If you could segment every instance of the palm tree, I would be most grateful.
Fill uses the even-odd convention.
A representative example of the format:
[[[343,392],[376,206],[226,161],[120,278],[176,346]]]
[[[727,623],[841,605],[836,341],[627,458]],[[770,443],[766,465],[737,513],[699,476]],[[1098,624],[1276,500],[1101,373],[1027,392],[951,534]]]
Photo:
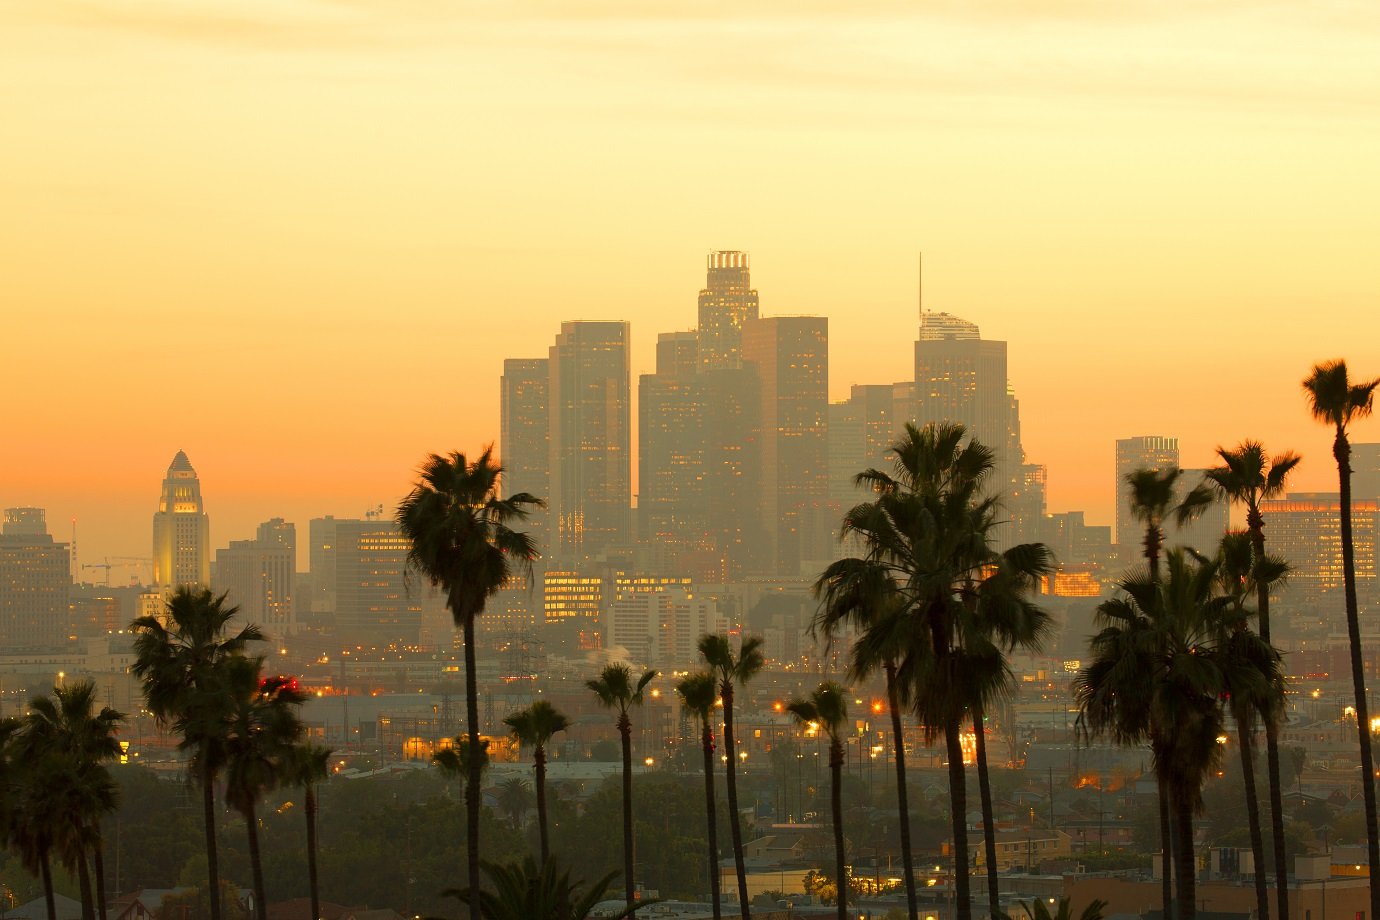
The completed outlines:
[[[635,682],[631,670],[627,665],[611,664],[605,667],[598,678],[586,682],[586,686],[593,692],[604,707],[618,710],[618,717],[616,723],[622,745],[623,837],[625,888],[626,902],[630,908],[635,908],[633,820],[632,811],[632,768],[630,707],[642,704],[645,687],[657,676],[657,671],[648,669]]]
[[[718,681],[723,710],[727,793],[731,838],[734,854],[741,919],[750,920],[750,904],[747,892],[746,873],[737,790],[737,761],[734,731],[734,710],[735,686],[749,682],[763,668],[765,661],[761,651],[762,639],[758,637],[744,637],[735,657],[727,637],[722,635],[706,634],[700,638],[698,645],[700,654]]]
[[[1224,498],[1245,506],[1254,566],[1261,567],[1271,564],[1265,548],[1264,521],[1260,503],[1283,495],[1288,476],[1302,459],[1289,451],[1269,459],[1260,442],[1246,440],[1233,451],[1218,446],[1217,452],[1224,465],[1207,470],[1206,478]],[[1289,906],[1287,885],[1288,867],[1284,830],[1278,737],[1282,710],[1277,718],[1264,717],[1267,764],[1275,870],[1278,920],[1289,920]],[[1260,573],[1252,573],[1255,586],[1259,636],[1267,645],[1272,642],[1269,616],[1271,579]]]
[[[823,730],[829,740],[829,763],[831,779],[831,804],[835,857],[836,904],[838,920],[846,920],[848,883],[845,864],[844,836],[842,826],[841,773],[844,762],[844,748],[841,733],[847,718],[845,689],[835,682],[825,681],[807,698],[796,698],[786,707],[801,723],[807,725],[807,734]]]
[[[265,638],[257,627],[249,624],[234,635],[226,635],[229,622],[239,609],[226,604],[226,595],[215,596],[208,590],[180,586],[167,601],[166,620],[150,615],[133,621],[135,663],[130,671],[142,680],[147,708],[160,724],[192,729],[191,710],[214,682],[215,676],[228,659],[243,655],[249,643]],[[221,892],[216,841],[214,788],[224,739],[218,731],[204,735],[183,731],[179,749],[193,752],[191,767],[202,794],[211,912],[211,920],[221,920]],[[203,727],[215,726],[214,720],[201,720]]]
[[[300,786],[304,791],[304,812],[306,821],[309,892],[313,918],[321,918],[318,878],[317,814],[318,810],[316,787],[329,778],[329,760],[333,753],[331,749],[306,741],[292,747],[282,768],[281,780],[285,785]]]
[[[532,746],[536,789],[536,803],[538,820],[541,864],[545,864],[549,857],[548,821],[546,795],[546,745],[557,732],[565,731],[570,723],[566,716],[545,700],[539,700],[507,717],[504,721],[520,744]]]
[[[124,716],[108,706],[94,712],[96,687],[92,681],[80,681],[55,687],[52,696],[33,697],[16,750],[21,757],[39,759],[51,754],[57,756],[60,768],[43,781],[55,785],[65,807],[60,810],[62,825],[56,842],[66,864],[76,870],[82,883],[83,911],[106,919],[104,866],[100,828],[102,816],[116,807],[118,791],[104,764],[119,757],[121,750],[116,735]],[[94,863],[95,889],[92,893],[88,854]]]
[[[1339,504],[1344,590],[1359,741],[1370,878],[1380,878],[1380,830],[1377,826],[1374,764],[1370,736],[1369,717],[1359,625],[1351,510],[1351,449],[1347,429],[1350,421],[1371,415],[1375,390],[1380,380],[1351,383],[1345,361],[1329,361],[1314,367],[1312,373],[1303,383],[1313,417],[1334,427],[1333,454],[1338,467],[1340,498]],[[1380,918],[1380,883],[1370,886],[1371,918]]]
[[[519,864],[507,865],[484,862],[482,867],[493,883],[494,891],[480,890],[476,897],[472,889],[448,889],[442,895],[455,898],[470,907],[474,915],[493,920],[584,920],[591,917],[594,908],[604,897],[616,873],[610,873],[582,890],[580,881],[571,882],[568,870],[561,871],[553,859],[539,868],[529,855]],[[630,903],[613,914],[600,913],[600,917],[616,920],[633,915],[636,906]]]
[[[1283,674],[1278,651],[1262,637],[1250,629],[1249,620],[1255,613],[1246,608],[1246,599],[1253,593],[1257,576],[1277,582],[1284,568],[1269,560],[1255,561],[1250,533],[1227,533],[1220,541],[1217,558],[1221,593],[1232,602],[1218,623],[1218,634],[1213,640],[1220,650],[1225,688],[1226,705],[1236,726],[1246,797],[1248,825],[1254,863],[1262,869],[1255,873],[1258,918],[1268,920],[1269,904],[1264,851],[1254,765],[1256,720],[1261,717],[1267,724],[1277,721],[1284,704]]]
[[[397,526],[410,543],[409,564],[444,592],[456,626],[463,630],[465,665],[467,724],[470,750],[481,751],[475,655],[475,621],[485,608],[487,601],[516,575],[530,575],[532,561],[539,554],[531,535],[510,528],[543,502],[526,492],[500,498],[498,490],[502,467],[493,460],[490,445],[473,462],[457,451],[447,457],[431,454],[419,469],[419,481],[396,509]],[[480,784],[481,757],[469,758],[466,786],[467,873],[469,885],[477,893],[480,882],[479,852]]]
[[[18,752],[19,740],[11,744],[15,750],[11,771],[8,841],[26,871],[40,879],[46,903],[48,920],[57,920],[51,861],[62,826],[65,803],[63,774],[68,765],[66,759],[53,750],[35,755]]]
[[[700,724],[705,784],[705,799],[706,803],[708,866],[713,918],[719,920],[722,916],[715,794],[714,785],[714,764],[713,715],[717,693],[715,676],[707,671],[684,676],[678,683],[676,689],[687,710],[694,714]]]
[[[508,815],[514,831],[520,831],[524,817],[533,805],[533,796],[528,781],[522,776],[512,776],[499,785],[496,800],[499,809]]]
[[[1044,901],[1038,898],[1028,902],[1019,902],[1026,920],[1073,920],[1071,898],[1063,897],[1059,899],[1057,911],[1051,912]],[[1109,903],[1101,899],[1093,899],[1079,915],[1079,920],[1103,920],[1103,912]],[[1005,914],[1005,920],[1015,920],[1011,915]]]
[[[1128,499],[1133,519],[1144,524],[1143,551],[1151,581],[1159,580],[1159,562],[1164,542],[1164,523],[1170,519],[1179,527],[1185,526],[1206,509],[1212,500],[1211,490],[1204,484],[1192,487],[1180,501],[1176,493],[1182,471],[1174,465],[1162,470],[1142,468],[1127,474],[1125,481],[1129,489]],[[1172,897],[1171,882],[1171,868],[1174,858],[1174,837],[1171,831],[1171,809],[1167,790],[1160,788],[1158,792],[1159,815],[1162,844],[1162,907],[1167,918]]]
[[[1158,781],[1176,820],[1175,874],[1178,886],[1176,902],[1179,920],[1192,920],[1195,908],[1195,858],[1193,848],[1193,814],[1201,808],[1201,787],[1220,754],[1219,739],[1224,723],[1220,699],[1227,690],[1224,649],[1215,644],[1223,634],[1222,618],[1232,616],[1233,602],[1215,591],[1220,568],[1215,559],[1196,565],[1182,549],[1169,552],[1166,577],[1159,581],[1140,576],[1124,579],[1120,585],[1123,594],[1098,606],[1099,633],[1091,639],[1091,661],[1079,674],[1076,682],[1081,724],[1093,734],[1108,734],[1121,744],[1150,743]]]
[[[914,871],[901,706],[911,704],[908,689],[897,680],[897,663],[911,640],[905,606],[894,579],[876,557],[881,546],[870,546],[870,558],[844,558],[830,564],[813,585],[812,591],[822,605],[812,624],[812,631],[822,631],[831,639],[845,623],[851,623],[861,630],[851,653],[850,677],[861,683],[880,669],[884,674],[892,736],[898,800],[898,819],[909,920],[918,920],[918,905]],[[864,504],[845,515],[841,537],[867,530],[867,520],[878,511],[876,504]]]
[[[911,424],[891,450],[895,474],[868,469],[856,479],[876,493],[876,500],[850,511],[845,526],[869,548],[869,557],[896,583],[897,623],[865,632],[859,644],[865,656],[881,657],[899,641],[896,681],[911,702],[928,739],[944,735],[948,757],[957,915],[963,920],[971,916],[966,815],[966,787],[960,738],[964,719],[970,715],[980,727],[984,710],[997,699],[1009,676],[1002,647],[1037,646],[1048,618],[1023,597],[1049,568],[1049,551],[1040,544],[1023,544],[999,553],[990,545],[1000,512],[995,497],[980,495],[983,482],[994,466],[994,452],[968,437],[962,425],[940,424],[918,429]],[[989,790],[984,797],[984,823],[990,835],[994,823]],[[996,904],[995,874],[989,877],[989,899]],[[994,844],[988,847],[988,863],[994,864]],[[987,782],[980,768],[980,786]]]
[[[1133,519],[1144,524],[1143,549],[1151,580],[1159,578],[1159,561],[1164,542],[1164,523],[1171,518],[1178,528],[1187,525],[1209,507],[1213,499],[1212,491],[1204,484],[1195,485],[1180,499],[1177,494],[1179,478],[1184,474],[1177,466],[1171,466],[1162,470],[1141,468],[1126,475],[1125,482],[1129,489],[1129,504]]]
[[[304,730],[297,711],[305,697],[296,687],[296,680],[282,677],[263,677],[262,671],[263,658],[236,657],[228,660],[216,688],[218,700],[205,708],[208,717],[223,719],[225,724],[224,768],[226,780],[225,798],[228,805],[240,813],[245,821],[255,898],[255,920],[265,915],[267,903],[258,833],[257,803],[264,793],[276,787],[286,771],[284,766]]]

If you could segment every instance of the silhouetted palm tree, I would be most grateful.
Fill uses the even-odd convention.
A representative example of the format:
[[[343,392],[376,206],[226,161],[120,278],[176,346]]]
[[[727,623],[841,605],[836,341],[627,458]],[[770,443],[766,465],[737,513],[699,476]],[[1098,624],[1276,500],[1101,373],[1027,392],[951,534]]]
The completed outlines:
[[[1206,478],[1224,498],[1245,506],[1254,567],[1271,564],[1265,548],[1264,521],[1260,503],[1283,495],[1288,476],[1302,459],[1290,451],[1269,459],[1260,442],[1246,440],[1233,451],[1218,446],[1217,452],[1224,465],[1207,470]],[[1277,718],[1265,717],[1266,752],[1275,874],[1277,881],[1277,920],[1289,920],[1289,907],[1287,883],[1288,871],[1279,759],[1278,730],[1284,714],[1280,711]],[[1271,578],[1252,574],[1256,595],[1259,636],[1267,644],[1271,643],[1270,604]],[[1262,913],[1261,920],[1268,920],[1267,915]]]
[[[845,690],[835,682],[824,682],[806,698],[798,698],[791,701],[786,708],[802,723],[807,726],[807,734],[823,731],[829,740],[829,762],[831,781],[831,805],[835,859],[836,904],[838,920],[846,920],[848,883],[845,855],[841,796],[844,749],[841,733],[847,718]]]
[[[397,525],[410,544],[408,562],[435,586],[442,588],[456,626],[463,629],[466,691],[467,727],[470,749],[481,751],[475,657],[475,622],[489,599],[516,575],[530,575],[532,561],[538,553],[531,535],[510,529],[543,501],[524,492],[502,498],[498,491],[502,467],[493,460],[491,446],[472,462],[458,451],[446,457],[431,454],[419,470],[420,479],[396,510]],[[466,780],[467,881],[476,892],[479,885],[480,758],[470,758]]]
[[[117,806],[117,789],[104,764],[119,757],[121,750],[116,736],[124,715],[107,706],[95,711],[95,685],[92,681],[78,681],[55,687],[51,696],[33,697],[16,749],[22,758],[42,759],[51,754],[58,758],[59,768],[41,781],[56,786],[64,805],[55,817],[61,822],[55,842],[65,864],[79,873],[83,898],[83,912],[104,918],[106,913],[101,835],[101,818]],[[95,890],[93,895],[88,865],[88,854],[95,864]]]
[[[569,726],[569,719],[546,700],[539,700],[505,718],[504,722],[522,745],[533,747],[533,754],[541,863],[545,864],[549,857],[548,822],[546,796],[546,745],[555,733],[565,731]]]
[[[1375,390],[1380,380],[1351,383],[1345,361],[1331,361],[1316,366],[1303,384],[1314,418],[1334,427],[1333,454],[1338,467],[1340,499],[1339,506],[1345,601],[1358,729],[1370,879],[1380,879],[1380,830],[1377,826],[1375,779],[1357,601],[1351,507],[1351,447],[1347,431],[1351,421],[1371,414]],[[1370,889],[1371,918],[1380,918],[1380,884],[1371,884]]]
[[[1222,620],[1234,616],[1232,600],[1217,593],[1218,565],[1215,560],[1196,565],[1182,549],[1169,552],[1166,576],[1160,581],[1138,576],[1121,581],[1122,595],[1098,606],[1099,633],[1092,639],[1089,664],[1080,672],[1076,683],[1081,723],[1094,734],[1110,734],[1118,743],[1135,744],[1149,740],[1159,785],[1166,791],[1176,821],[1175,874],[1177,882],[1177,908],[1179,920],[1192,920],[1195,909],[1195,857],[1193,849],[1193,814],[1201,808],[1201,787],[1221,754],[1218,739],[1224,726],[1221,698],[1227,690],[1226,651],[1215,643],[1224,634]]]
[[[1259,565],[1254,559],[1250,533],[1225,533],[1219,545],[1217,559],[1222,594],[1232,602],[1218,622],[1214,643],[1219,650],[1225,685],[1225,703],[1236,727],[1246,796],[1248,827],[1254,863],[1262,869],[1255,873],[1257,913],[1261,920],[1269,920],[1269,903],[1264,848],[1254,766],[1256,720],[1261,719],[1267,724],[1278,719],[1284,704],[1284,680],[1278,651],[1250,628],[1250,619],[1256,614],[1247,608],[1247,600],[1255,591],[1255,578],[1260,577],[1275,581],[1282,577],[1284,567],[1267,559]]]
[[[587,681],[586,685],[596,696],[604,707],[618,710],[616,725],[620,735],[622,750],[622,770],[625,895],[629,908],[635,908],[633,817],[632,812],[632,772],[630,707],[643,703],[644,689],[658,675],[655,670],[646,670],[635,682],[630,667],[620,664],[610,664],[603,669],[599,678]]]
[[[1041,544],[1024,544],[999,553],[990,545],[999,514],[997,500],[980,492],[995,462],[992,450],[970,439],[962,425],[940,424],[918,429],[911,424],[891,450],[895,473],[867,470],[857,479],[876,493],[875,501],[850,511],[846,525],[869,549],[869,558],[882,565],[897,585],[900,625],[888,625],[885,630],[865,631],[859,644],[867,655],[879,655],[891,647],[893,628],[903,637],[896,679],[905,690],[928,738],[944,734],[948,758],[954,857],[956,908],[960,920],[971,917],[966,815],[966,788],[961,746],[962,723],[970,715],[980,730],[983,712],[999,695],[1009,676],[1003,648],[1037,645],[1048,618],[1024,598],[1049,567],[1049,551]],[[989,790],[984,796],[984,826],[990,835],[994,824]],[[989,901],[995,911],[997,877],[989,877]],[[988,847],[988,864],[994,864],[994,843]],[[979,783],[986,788],[986,777],[980,768]],[[868,651],[872,637],[879,645]]]
[[[493,891],[481,890],[475,897],[470,889],[449,889],[442,895],[454,898],[471,907],[473,915],[495,920],[587,920],[595,907],[604,897],[616,873],[611,873],[582,889],[580,881],[570,881],[569,870],[559,870],[555,859],[539,868],[529,855],[518,864],[506,865],[484,862],[483,867],[493,884]],[[630,904],[612,914],[601,913],[599,917],[611,920],[633,916],[636,905]],[[479,910],[472,910],[477,903]]]
[[[751,905],[748,899],[740,813],[738,808],[736,739],[734,733],[734,703],[736,686],[747,683],[761,670],[765,663],[761,650],[762,638],[744,636],[736,656],[727,637],[722,635],[706,634],[699,639],[698,650],[719,684],[719,694],[723,709],[726,782],[731,838],[734,854],[741,919],[750,920]]]
[[[227,660],[217,687],[219,700],[207,709],[208,716],[223,719],[225,724],[224,770],[226,782],[225,796],[227,804],[238,811],[245,822],[255,899],[254,917],[259,920],[265,916],[268,903],[263,875],[256,808],[259,800],[266,792],[276,787],[287,772],[285,765],[304,730],[297,711],[305,698],[291,679],[277,676],[264,677],[262,673],[263,658],[238,657]]]
[[[330,777],[329,760],[333,753],[331,749],[307,741],[297,744],[292,748],[284,765],[281,779],[284,785],[299,786],[304,790],[304,811],[306,823],[309,893],[313,918],[321,918],[318,878],[317,818],[318,806],[316,787]]]
[[[223,733],[199,734],[189,720],[226,660],[243,655],[249,643],[264,639],[258,627],[249,624],[233,635],[226,635],[229,622],[239,609],[226,604],[226,595],[215,596],[208,590],[180,586],[167,601],[166,620],[151,615],[133,621],[135,663],[130,671],[142,680],[147,708],[161,725],[172,725],[183,736],[178,748],[193,753],[189,765],[202,792],[211,920],[220,920],[222,908],[215,826],[214,790],[217,771],[223,759]],[[200,720],[199,724],[212,725],[210,720]]]
[[[700,724],[705,786],[707,832],[708,866],[713,918],[719,920],[722,916],[715,794],[714,787],[714,762],[713,717],[717,695],[716,681],[713,673],[699,672],[681,678],[676,688],[687,710],[694,714]]]
[[[823,602],[812,626],[831,638],[847,622],[859,630],[851,653],[850,676],[861,683],[880,669],[885,676],[888,712],[891,723],[898,803],[898,819],[909,920],[919,920],[910,825],[904,738],[901,708],[911,704],[909,692],[897,679],[897,662],[913,639],[909,631],[910,619],[893,577],[876,556],[881,546],[868,546],[870,558],[843,558],[831,564],[813,585],[813,594]],[[881,512],[875,502],[857,506],[845,516],[842,531],[844,540],[849,535],[877,529],[868,525],[869,518]]]

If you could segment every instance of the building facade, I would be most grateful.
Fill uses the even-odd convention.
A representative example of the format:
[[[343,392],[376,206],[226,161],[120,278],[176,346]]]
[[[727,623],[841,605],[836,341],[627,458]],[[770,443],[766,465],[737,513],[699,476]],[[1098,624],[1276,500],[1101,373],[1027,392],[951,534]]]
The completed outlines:
[[[211,554],[208,515],[205,511],[198,477],[184,451],[178,451],[168,469],[162,487],[157,511],[153,517],[153,579],[157,587],[168,591],[183,586],[209,587]]]
[[[56,542],[48,532],[43,508],[5,508],[0,534],[0,646],[12,650],[50,650],[67,645],[69,631],[70,546]]]

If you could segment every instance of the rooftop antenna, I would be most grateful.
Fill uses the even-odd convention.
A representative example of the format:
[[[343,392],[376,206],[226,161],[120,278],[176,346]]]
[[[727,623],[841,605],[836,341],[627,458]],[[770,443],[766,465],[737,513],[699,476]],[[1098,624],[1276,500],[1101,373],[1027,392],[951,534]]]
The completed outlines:
[[[923,324],[925,309],[923,303],[923,251],[917,253],[917,301],[919,309],[920,320]]]

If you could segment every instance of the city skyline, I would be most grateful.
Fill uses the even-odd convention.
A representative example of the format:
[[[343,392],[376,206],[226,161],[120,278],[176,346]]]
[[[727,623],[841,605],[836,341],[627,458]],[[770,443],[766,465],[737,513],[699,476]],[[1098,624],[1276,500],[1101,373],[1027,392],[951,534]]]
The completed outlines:
[[[829,318],[831,402],[846,399],[851,387],[907,379],[917,320],[916,252],[926,252],[925,302],[1007,343],[1027,454],[1048,468],[1048,507],[1112,523],[1114,440],[1152,433],[1178,437],[1185,467],[1208,466],[1213,448],[1251,437],[1305,455],[1294,485],[1302,492],[1331,488],[1330,435],[1308,417],[1298,383],[1315,361],[1344,356],[1358,376],[1380,374],[1380,329],[1369,255],[1376,245],[1376,12],[1338,5],[1323,12],[1233,4],[1130,4],[1112,12],[1072,1],[918,13],[882,3],[845,16],[819,3],[787,15],[753,3],[652,14],[611,2],[575,15],[547,4],[518,4],[509,12],[290,0],[185,10],[173,4],[57,3],[0,10],[0,80],[27,88],[13,102],[0,186],[12,219],[0,226],[11,315],[0,383],[33,398],[12,402],[0,494],[5,506],[42,506],[59,541],[78,517],[81,558],[147,554],[146,516],[168,457],[185,448],[204,482],[216,549],[272,517],[352,516],[400,497],[426,452],[477,449],[500,438],[497,382],[505,356],[543,355],[564,320],[629,321],[632,377],[653,371],[657,335],[695,326],[705,251],[749,251],[763,315],[810,314]],[[1375,422],[1361,421],[1355,440],[1380,440]]]

